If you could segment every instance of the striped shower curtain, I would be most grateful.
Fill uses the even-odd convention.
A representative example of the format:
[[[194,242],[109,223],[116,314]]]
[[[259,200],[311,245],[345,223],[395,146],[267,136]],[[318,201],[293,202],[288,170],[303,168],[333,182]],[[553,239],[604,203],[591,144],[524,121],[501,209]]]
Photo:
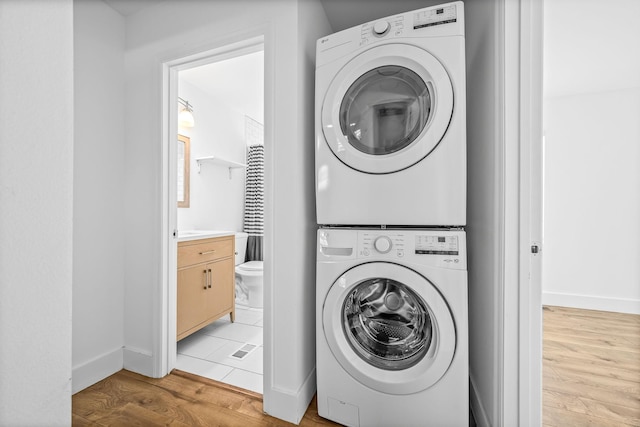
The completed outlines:
[[[248,151],[247,160],[246,177],[244,219],[244,231],[249,235],[247,243],[247,247],[245,261],[263,260],[264,213],[264,145],[250,145]]]

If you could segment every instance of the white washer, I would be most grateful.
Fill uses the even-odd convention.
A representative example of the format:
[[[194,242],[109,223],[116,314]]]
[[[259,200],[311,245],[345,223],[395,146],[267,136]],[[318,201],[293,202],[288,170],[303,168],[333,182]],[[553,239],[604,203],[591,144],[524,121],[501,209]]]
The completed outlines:
[[[445,226],[466,226],[466,105],[464,15],[462,1],[405,13],[371,22],[324,37],[317,42],[316,69],[316,201],[318,224]]]
[[[468,426],[468,318],[465,232],[461,230],[425,229],[385,229],[321,228],[318,232],[317,257],[317,305],[316,309],[317,389],[318,412],[321,416],[348,426]]]

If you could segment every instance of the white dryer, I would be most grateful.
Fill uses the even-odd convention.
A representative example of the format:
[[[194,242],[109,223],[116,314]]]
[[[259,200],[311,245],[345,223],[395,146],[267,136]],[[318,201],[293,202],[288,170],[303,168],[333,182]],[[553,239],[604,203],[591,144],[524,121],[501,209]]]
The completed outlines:
[[[465,231],[459,230],[425,229],[385,229],[321,228],[318,232],[317,257],[316,349],[318,411],[321,416],[348,426],[435,426],[439,427],[468,425],[468,311]]]
[[[462,1],[388,17],[324,37],[317,42],[316,69],[316,200],[318,224],[466,226],[466,108],[464,14]]]

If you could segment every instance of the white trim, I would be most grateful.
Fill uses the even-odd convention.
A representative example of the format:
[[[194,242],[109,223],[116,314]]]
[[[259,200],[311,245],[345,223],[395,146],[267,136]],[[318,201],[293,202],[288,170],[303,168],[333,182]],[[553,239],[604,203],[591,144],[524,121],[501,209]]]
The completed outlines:
[[[155,359],[151,353],[143,350],[131,347],[125,347],[123,350],[123,361],[124,369],[150,377],[154,377],[154,363]]]
[[[478,427],[491,427],[488,417],[485,411],[481,402],[479,394],[472,378],[470,376],[470,404],[473,415],[475,420]]]
[[[299,424],[306,411],[311,400],[316,392],[316,371],[314,367],[298,391],[292,392],[280,389],[272,389],[269,410],[264,409],[267,414],[294,424]],[[290,409],[295,407],[295,412]],[[291,414],[295,414],[293,418]]]
[[[519,339],[518,352],[518,425],[542,425],[542,309],[541,300],[542,254],[531,254],[531,245],[536,241],[540,246],[542,238],[542,113],[542,81],[543,67],[542,38],[543,2],[536,0],[520,0],[519,53],[518,75],[519,79],[519,145],[520,149],[519,170],[520,181],[519,188],[519,260],[518,335]]]
[[[618,298],[579,294],[571,294],[555,292],[542,292],[542,305],[568,307],[591,310],[605,311],[640,315],[640,300],[625,298]]]
[[[275,135],[275,114],[276,109],[275,90],[276,85],[275,66],[275,29],[270,25],[264,32],[265,41],[264,46],[264,153],[265,160],[264,177],[264,234],[263,247],[264,251],[263,276],[263,323],[263,358],[264,370],[263,375],[263,410],[268,413],[281,418],[290,413],[293,406],[281,408],[278,403],[281,400],[275,387],[274,375],[275,371],[275,357],[274,344],[276,337],[274,326],[274,320],[275,294],[273,290],[274,286],[276,265],[273,261],[273,255],[275,251],[275,243],[276,228],[274,219],[275,208],[274,204],[275,196],[275,163],[277,147]],[[314,378],[314,393],[315,391],[315,376]]]
[[[494,83],[496,88],[496,132],[496,165],[499,166],[496,175],[497,202],[497,214],[494,219],[496,223],[495,229],[499,231],[496,244],[499,254],[496,258],[496,294],[497,308],[495,318],[495,322],[498,333],[496,345],[496,398],[493,409],[495,426],[505,426],[505,417],[506,397],[505,360],[507,360],[505,331],[510,325],[505,325],[507,300],[505,284],[508,280],[507,268],[508,264],[506,254],[508,253],[507,236],[508,227],[507,222],[507,202],[509,195],[507,185],[508,180],[507,139],[506,94],[507,90],[506,75],[506,45],[507,41],[505,17],[506,13],[505,0],[498,0],[496,6],[496,27],[495,48],[497,65]]]
[[[96,357],[78,366],[73,367],[72,374],[72,395],[100,381],[121,370],[124,366],[123,355],[123,348],[121,347]]]

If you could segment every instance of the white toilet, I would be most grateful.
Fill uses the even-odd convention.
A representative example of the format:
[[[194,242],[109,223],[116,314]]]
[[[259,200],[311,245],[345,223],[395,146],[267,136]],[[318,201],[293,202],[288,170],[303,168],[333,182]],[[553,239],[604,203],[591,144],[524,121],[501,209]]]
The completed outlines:
[[[248,234],[243,232],[236,232],[235,237],[235,274],[236,304],[246,305],[252,308],[263,308],[263,261],[254,261],[244,262],[246,253]]]

